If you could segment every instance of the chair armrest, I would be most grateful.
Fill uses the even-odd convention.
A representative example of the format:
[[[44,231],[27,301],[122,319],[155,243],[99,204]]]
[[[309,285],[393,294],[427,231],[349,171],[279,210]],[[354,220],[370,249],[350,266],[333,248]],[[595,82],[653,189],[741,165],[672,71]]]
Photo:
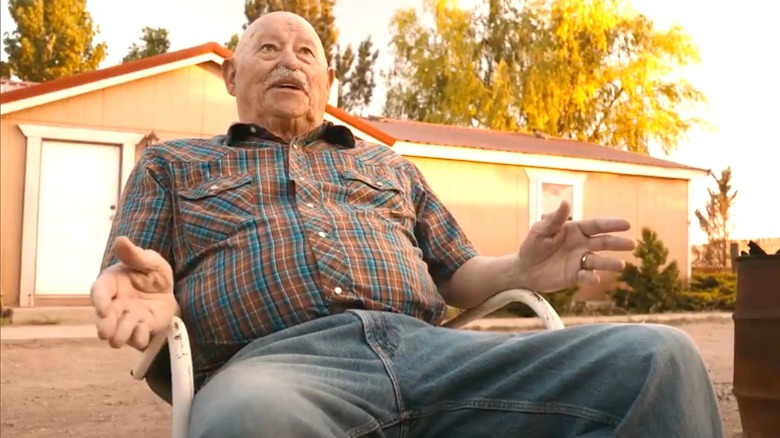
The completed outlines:
[[[170,379],[160,384],[166,386],[162,392],[170,395],[170,400],[160,395],[172,405],[172,437],[177,438],[186,438],[189,425],[190,411],[194,396],[194,376],[189,337],[185,324],[178,316],[174,316],[168,329],[153,336],[148,347],[142,352],[139,360],[131,373],[135,380],[142,380],[146,378],[151,387],[159,395],[150,379],[154,380],[151,375],[147,375],[155,360],[167,344],[170,358]]]
[[[542,320],[547,330],[554,330],[564,328],[563,323],[557,313],[552,307],[540,294],[530,291],[522,289],[513,289],[501,292],[491,297],[478,306],[467,310],[443,324],[444,327],[455,328],[460,328],[473,321],[483,317],[513,302],[522,302],[531,308]]]

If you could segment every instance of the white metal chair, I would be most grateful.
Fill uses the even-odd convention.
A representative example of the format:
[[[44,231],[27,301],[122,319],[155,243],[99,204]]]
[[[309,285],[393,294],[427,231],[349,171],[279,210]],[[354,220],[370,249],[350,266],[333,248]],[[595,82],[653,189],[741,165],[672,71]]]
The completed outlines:
[[[173,319],[168,331],[155,334],[146,350],[142,353],[139,361],[131,372],[135,380],[146,380],[151,389],[161,398],[172,405],[172,438],[186,438],[188,432],[190,412],[195,391],[193,367],[188,334],[184,322],[177,316]],[[564,325],[556,312],[541,295],[527,290],[513,289],[497,294],[476,307],[465,311],[442,325],[451,328],[459,328],[473,321],[489,314],[513,302],[521,302],[528,306],[541,318],[546,329],[551,330],[563,329]],[[161,354],[167,344],[169,355]],[[170,370],[170,377],[166,374]]]

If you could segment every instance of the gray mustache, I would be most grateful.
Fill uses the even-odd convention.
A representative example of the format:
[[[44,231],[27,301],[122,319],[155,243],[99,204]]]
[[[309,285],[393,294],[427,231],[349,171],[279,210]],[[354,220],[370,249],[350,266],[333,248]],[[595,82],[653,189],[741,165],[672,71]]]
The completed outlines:
[[[310,89],[307,76],[301,70],[291,70],[281,65],[270,73],[266,80],[267,88],[275,86],[279,84],[288,83],[292,82],[295,85],[300,88],[305,92],[308,93]]]

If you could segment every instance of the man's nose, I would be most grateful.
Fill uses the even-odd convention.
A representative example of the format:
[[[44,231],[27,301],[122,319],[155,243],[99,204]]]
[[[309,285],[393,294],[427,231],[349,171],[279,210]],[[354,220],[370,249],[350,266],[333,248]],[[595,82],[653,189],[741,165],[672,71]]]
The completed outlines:
[[[293,71],[301,69],[301,64],[300,60],[292,48],[287,48],[282,51],[280,62],[280,64],[288,69]]]

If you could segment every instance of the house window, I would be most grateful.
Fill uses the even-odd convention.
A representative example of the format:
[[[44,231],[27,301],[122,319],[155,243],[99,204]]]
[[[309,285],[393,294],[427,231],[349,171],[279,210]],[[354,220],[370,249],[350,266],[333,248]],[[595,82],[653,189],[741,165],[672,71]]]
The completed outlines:
[[[555,212],[562,201],[567,201],[572,208],[569,220],[578,220],[583,218],[583,188],[587,173],[533,168],[525,168],[529,181],[528,205],[529,219],[529,227],[539,220],[546,214]]]

